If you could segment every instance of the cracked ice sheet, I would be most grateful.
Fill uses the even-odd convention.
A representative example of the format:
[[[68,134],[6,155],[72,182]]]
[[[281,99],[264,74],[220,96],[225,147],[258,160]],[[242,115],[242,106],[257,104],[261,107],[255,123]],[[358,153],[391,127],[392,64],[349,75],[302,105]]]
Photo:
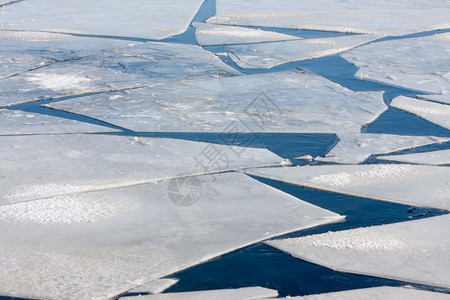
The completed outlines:
[[[117,132],[118,130],[97,125],[68,119],[17,110],[0,109],[0,135],[42,134],[76,133],[87,133],[110,132]]]
[[[129,37],[153,39],[163,39],[175,35],[183,33],[187,28],[203,2],[202,0],[168,0],[163,2],[156,0],[140,0],[131,2],[98,0],[94,2],[87,0],[80,0],[70,3],[48,0],[34,0],[32,1],[24,1],[0,9],[2,23],[0,28],[5,29],[33,30],[79,34]]]
[[[185,81],[153,88],[84,97],[45,105],[53,108],[77,113],[118,125],[134,131],[155,132],[304,132],[310,133],[360,132],[362,126],[373,121],[387,108],[383,101],[382,92],[353,92],[320,76],[295,72],[280,72],[275,73],[237,76],[206,80]]]
[[[387,154],[389,153],[422,146],[450,141],[450,139],[431,136],[404,136],[384,134],[371,134],[361,133],[359,134],[338,134],[339,142],[331,151],[327,153],[325,157],[319,157],[315,158],[316,161],[325,162],[331,162],[345,164],[357,164],[362,162],[372,155],[377,154]]]
[[[358,300],[362,299],[381,300],[391,299],[402,300],[409,300],[413,299],[418,300],[434,299],[439,300],[450,300],[450,295],[443,293],[431,292],[433,291],[418,290],[407,286],[403,287],[395,287],[383,286],[381,287],[367,288],[328,293],[320,294],[316,294],[299,297],[280,298],[280,299],[293,300]]]
[[[200,199],[191,207],[181,207],[174,205],[168,197],[168,189],[174,181],[153,183],[79,194],[2,206],[0,214],[0,251],[2,255],[0,262],[0,294],[20,297],[54,299],[105,299],[121,294],[137,286],[209,260],[221,255],[272,237],[307,228],[342,221],[343,217],[305,202],[239,173],[218,174],[214,183],[208,176],[197,177],[202,186]],[[40,221],[56,217],[62,220],[58,226]],[[89,211],[92,218],[82,223]],[[15,207],[27,205],[27,210]],[[23,215],[28,217],[24,223]],[[183,152],[190,148],[184,147]]]
[[[214,55],[198,46],[166,43],[152,43],[135,43],[123,48],[106,51],[102,53],[88,56],[78,60],[63,62],[18,75],[13,77],[0,80],[0,88],[3,92],[0,96],[0,105],[9,105],[31,101],[108,91],[120,89],[148,86],[192,78],[205,78],[236,75],[240,73],[228,66]]]
[[[450,289],[450,261],[447,256],[450,248],[450,235],[446,232],[450,225],[450,215],[444,215],[425,219],[372,227],[362,228],[289,239],[269,241],[268,244],[301,259],[339,271],[360,274],[435,286]]]
[[[126,293],[142,293],[159,294],[168,289],[179,282],[179,279],[175,278],[164,278],[162,279],[158,279],[137,287],[130,290]]]
[[[445,104],[434,103],[429,101],[421,100],[416,100],[418,99],[403,96],[399,96],[393,100],[390,104],[391,107],[413,114],[442,127],[450,130],[450,106]]]
[[[363,79],[367,79],[409,89],[444,95],[450,92],[450,54],[450,33],[445,33],[426,37],[401,39],[380,42],[367,45],[354,49],[341,55],[345,59],[355,65],[359,68],[355,76]]]
[[[318,1],[310,0],[305,1],[287,0],[263,0],[259,1],[247,0],[217,0],[216,16],[206,20],[209,23],[236,25],[262,26],[350,33],[358,33],[390,35],[400,35],[431,30],[450,28],[448,17],[450,12],[450,6],[446,0],[440,0],[428,1],[424,0],[406,1],[377,1],[369,0],[363,1],[353,0],[344,2],[337,0]]]
[[[218,45],[235,44],[250,43],[287,40],[297,40],[301,38],[290,35],[258,29],[244,28],[246,27],[216,25],[204,23],[193,23],[193,25],[196,29],[195,33],[198,43],[203,46]]]
[[[406,163],[420,164],[429,165],[450,165],[450,150],[449,149],[445,150],[442,150],[429,152],[417,153],[398,155],[394,155],[377,157],[378,160],[394,161]]]
[[[24,136],[0,136],[0,204],[12,203],[54,196],[142,183],[178,177],[182,174],[199,174],[251,167],[280,165],[282,159],[266,149],[256,149],[170,139],[146,138],[136,138],[107,135],[79,135]]]
[[[339,165],[285,168],[250,170],[245,171],[249,174],[305,187],[376,200],[423,207],[431,207],[450,211],[450,186],[447,181],[450,176],[450,168],[446,167],[394,164],[378,165]]]
[[[337,54],[351,49],[374,40],[379,36],[371,35],[354,35],[348,36],[332,38],[307,39],[291,41],[231,46],[226,47],[226,51],[236,64],[243,68],[258,68],[269,69],[279,65],[291,62],[312,59]]]
[[[142,295],[138,298],[134,297],[125,297],[119,298],[122,300],[182,300],[188,299],[193,300],[223,300],[236,299],[245,300],[260,299],[273,298],[278,296],[278,291],[261,287],[248,287],[246,288],[230,289],[197,291],[189,292],[175,293],[171,293],[156,295]]]

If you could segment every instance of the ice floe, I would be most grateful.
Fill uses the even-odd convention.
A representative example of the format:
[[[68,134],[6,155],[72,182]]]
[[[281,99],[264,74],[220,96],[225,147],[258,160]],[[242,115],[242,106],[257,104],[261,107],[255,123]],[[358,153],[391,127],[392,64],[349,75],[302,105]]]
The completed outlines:
[[[152,88],[90,96],[53,103],[46,106],[84,115],[136,131],[153,132],[288,132],[331,133],[337,132],[350,133],[360,132],[362,126],[373,121],[387,109],[380,92],[353,92],[320,76],[298,72],[280,72],[276,73],[222,77],[217,79],[182,81]]]
[[[266,149],[257,149],[169,139],[136,138],[108,135],[76,135],[16,136],[0,136],[0,204],[19,202],[54,196],[154,181],[195,174],[202,174],[263,165],[280,165],[282,159]]]
[[[217,0],[216,15],[208,20],[209,23],[236,25],[263,26],[350,33],[362,33],[390,35],[402,35],[410,33],[450,28],[448,19],[450,8],[446,0],[427,1],[423,0],[407,1],[374,1],[370,0],[362,1],[353,0],[344,2],[337,0],[330,0],[318,2],[313,0],[302,1],[290,0],[262,0],[258,1],[248,0]]]
[[[357,164],[366,160],[369,156],[377,154],[386,154],[411,148],[450,141],[450,138],[443,138],[431,136],[404,136],[384,134],[371,134],[362,133],[358,134],[338,134],[339,141],[337,145],[328,152],[325,157],[318,157],[314,160],[324,162],[331,162],[345,164]]]
[[[428,100],[429,100],[446,104],[450,104],[450,94],[446,94],[448,95],[418,95],[417,97],[421,99]]]
[[[95,217],[91,222],[80,223],[77,217],[85,218],[83,209],[65,210],[66,218],[57,209],[52,219],[57,221],[68,220],[66,225],[42,224],[39,220],[48,218],[52,211],[48,205],[60,198],[50,198],[33,201],[27,203],[27,222],[0,222],[0,251],[2,255],[0,262],[0,294],[6,296],[53,299],[109,299],[145,283],[160,278],[242,247],[279,235],[324,224],[342,221],[341,216],[310,204],[263,184],[240,173],[219,174],[213,183],[205,176],[195,177],[202,182],[200,200],[190,207],[175,206],[169,192],[176,180],[152,183],[65,196],[67,205],[73,199],[81,199]],[[13,219],[18,209],[17,204],[2,205],[2,216],[9,213]],[[191,195],[193,185],[178,186],[180,194]],[[97,219],[98,208],[103,215]],[[103,212],[113,210],[107,217]],[[64,167],[71,166],[69,160]],[[117,206],[124,208],[116,211]],[[183,152],[190,148],[185,146]]]
[[[247,171],[249,174],[306,187],[377,200],[416,206],[431,207],[439,209],[450,210],[450,186],[447,181],[450,176],[450,168],[444,167],[398,164],[381,165],[334,165],[324,166],[264,169]]]
[[[345,59],[354,64],[359,68],[355,76],[359,78],[372,80],[409,89],[444,95],[450,91],[450,59],[450,32],[438,35],[416,38],[399,39],[384,41],[362,46],[340,55]]]
[[[382,156],[377,158],[380,160],[392,161],[396,161],[406,163],[422,164],[429,165],[450,165],[450,150],[448,149],[446,150],[442,150],[427,152],[417,153],[398,155]]]
[[[438,125],[442,127],[450,130],[450,105],[435,103],[428,101],[420,100],[413,98],[402,96],[394,98],[390,105],[391,107],[413,114],[431,122]]]
[[[258,29],[234,26],[214,25],[216,24],[200,23],[196,22],[192,24],[196,28],[195,35],[199,45],[205,46],[216,45],[239,44],[287,40],[296,40],[301,39],[296,36]]]
[[[378,37],[375,35],[355,35],[353,36],[347,36],[331,38],[305,39],[300,40],[266,43],[242,45],[230,46],[226,47],[227,52],[236,64],[243,68],[261,68],[268,69],[283,64],[295,61],[307,60],[340,53],[374,40]]]
[[[137,287],[132,289],[127,292],[129,293],[138,294],[142,293],[159,294],[168,289],[180,281],[176,278],[165,278],[163,279],[158,279]]]
[[[450,245],[450,238],[446,231],[450,224],[450,215],[445,215],[419,220],[334,232],[297,238],[269,241],[268,244],[301,259],[328,267],[334,270],[380,277],[446,288],[450,289],[450,262],[448,258],[448,249]]]
[[[1,29],[35,30],[76,34],[131,37],[154,39],[163,39],[175,35],[183,33],[187,28],[203,2],[202,0],[169,0],[162,2],[157,0],[129,2],[100,0],[94,2],[87,0],[79,0],[68,5],[64,2],[57,2],[50,0],[36,0],[34,1],[19,1],[15,4],[0,9],[1,21]]]

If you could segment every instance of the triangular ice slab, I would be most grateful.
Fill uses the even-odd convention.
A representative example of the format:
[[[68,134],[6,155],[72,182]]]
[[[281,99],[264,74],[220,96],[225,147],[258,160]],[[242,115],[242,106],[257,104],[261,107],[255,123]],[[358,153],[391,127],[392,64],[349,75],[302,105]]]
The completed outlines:
[[[409,163],[429,165],[450,165],[450,150],[440,150],[438,151],[427,152],[419,153],[414,153],[410,154],[398,155],[383,156],[376,158],[380,160],[392,161],[396,161],[405,163]]]
[[[346,166],[340,165],[307,167],[277,168],[246,171],[250,174],[288,183],[311,188],[377,200],[416,206],[430,207],[441,209],[450,210],[450,187],[448,183],[450,176],[450,168],[428,166],[387,164],[389,165],[350,165]]]
[[[101,299],[112,298],[142,284],[168,275],[209,260],[239,248],[279,235],[324,224],[343,221],[339,215],[302,201],[239,173],[218,174],[214,183],[207,177],[195,177],[196,184],[179,185],[181,181],[175,180],[72,195],[0,206],[0,251],[2,255],[0,262],[0,294],[17,297],[55,299]],[[176,205],[175,197],[177,193],[186,197],[195,196],[197,201],[187,208]]]
[[[450,289],[450,262],[448,258],[448,250],[450,246],[450,237],[447,231],[450,225],[450,216],[446,215],[426,219],[385,225],[334,232],[289,239],[269,241],[268,244],[301,259],[328,267],[334,270],[380,277],[440,287]]]

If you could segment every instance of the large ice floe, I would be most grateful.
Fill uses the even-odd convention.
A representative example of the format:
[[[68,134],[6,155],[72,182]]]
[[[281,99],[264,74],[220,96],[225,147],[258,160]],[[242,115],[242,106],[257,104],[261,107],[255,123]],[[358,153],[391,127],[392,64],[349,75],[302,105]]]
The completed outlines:
[[[342,221],[343,217],[305,202],[261,183],[240,173],[227,173],[216,176],[214,183],[204,176],[196,177],[203,185],[181,184],[177,179],[166,181],[62,196],[0,206],[0,251],[2,255],[0,262],[0,294],[18,297],[56,299],[105,299],[119,295],[135,287],[211,259],[239,248],[279,235],[324,224]],[[194,206],[186,207],[176,205],[173,196],[177,195],[196,195],[200,197]],[[64,168],[70,167],[70,161],[66,161]],[[51,172],[51,168],[47,166],[46,171]],[[190,148],[185,145],[183,152]]]
[[[101,0],[93,2],[88,0],[80,0],[67,5],[67,3],[49,0],[37,0],[33,1],[18,1],[13,5],[0,8],[1,24],[0,28],[7,29],[34,30],[77,34],[130,37],[154,39],[163,39],[175,35],[183,33],[187,28],[203,2],[202,0],[168,0],[163,2],[156,0],[145,1],[141,0],[128,3],[120,1],[111,1]]]
[[[450,141],[450,138],[445,138],[430,136],[404,136],[385,134],[376,134],[361,133],[357,134],[338,134],[339,143],[328,152],[325,157],[318,157],[314,160],[324,162],[331,162],[345,164],[357,164],[366,160],[369,156],[377,154],[386,154],[411,148]]]
[[[363,46],[352,50],[341,55],[345,59],[354,64],[359,68],[355,76],[364,79],[372,80],[392,85],[414,90],[423,91],[440,95],[445,95],[450,92],[450,48],[450,32],[437,35],[415,38],[388,40]]]
[[[219,45],[266,42],[275,41],[294,40],[301,39],[295,36],[259,29],[250,28],[235,26],[227,26],[196,22],[192,24],[195,28],[195,34],[198,44],[204,46]]]
[[[405,154],[401,155],[396,155],[384,156],[378,157],[379,160],[394,161],[406,163],[420,164],[429,165],[450,165],[450,149],[445,150],[441,150],[428,152]]]
[[[390,104],[391,107],[413,114],[431,122],[438,125],[442,127],[450,130],[450,105],[435,103],[428,101],[420,100],[413,98],[403,96],[399,96],[394,99]]]
[[[387,108],[380,92],[353,92],[320,76],[298,72],[281,72],[275,73],[224,77],[217,79],[182,81],[166,85],[160,85],[152,88],[97,95],[67,100],[49,104],[49,107],[84,115],[136,131],[163,132],[259,132],[354,133],[360,132],[362,126],[373,121]]]
[[[346,36],[330,38],[304,39],[300,40],[242,45],[230,46],[226,47],[227,52],[236,64],[243,68],[261,68],[268,69],[283,64],[295,61],[307,60],[340,53],[374,40],[378,37],[375,35],[353,35],[351,36]]]
[[[236,25],[264,26],[350,33],[362,33],[390,35],[400,35],[431,30],[450,28],[449,16],[450,6],[446,0],[438,0],[428,1],[424,0],[404,1],[392,1],[384,0],[380,1],[366,0],[362,1],[352,0],[343,2],[338,0],[327,0],[318,2],[313,0],[300,1],[292,0],[262,0],[258,1],[250,0],[217,0],[216,15],[208,20],[209,23]]]
[[[8,78],[0,80],[0,88],[3,92],[0,96],[0,106],[40,100],[95,93],[146,86],[153,86],[158,84],[196,78],[216,78],[222,76],[238,75],[239,73],[224,63],[214,55],[198,46],[166,43],[133,43],[128,46],[85,56],[81,59],[61,62]]]
[[[398,164],[381,165],[338,165],[306,167],[278,168],[254,170],[247,171],[249,174],[306,187],[377,200],[416,206],[431,207],[439,209],[450,210],[450,185],[448,184],[450,176],[450,168],[444,167]]]
[[[334,232],[297,238],[268,241],[268,244],[301,259],[328,267],[334,270],[387,278],[439,287],[450,289],[450,262],[448,258],[448,249],[450,245],[450,237],[447,231],[450,225],[450,215],[445,215],[420,220]]]
[[[224,171],[249,167],[280,165],[282,159],[266,149],[257,149],[169,139],[135,138],[121,136],[97,135],[52,135],[40,136],[32,135],[30,136],[6,136],[0,137],[0,195],[0,204],[11,203],[73,193],[149,182],[189,175]]]

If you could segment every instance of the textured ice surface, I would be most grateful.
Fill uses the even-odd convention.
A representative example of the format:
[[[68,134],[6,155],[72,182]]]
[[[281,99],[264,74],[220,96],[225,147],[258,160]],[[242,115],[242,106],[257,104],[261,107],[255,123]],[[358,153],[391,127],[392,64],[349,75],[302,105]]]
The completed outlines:
[[[450,92],[450,48],[450,32],[432,36],[416,38],[390,40],[363,46],[342,54],[343,58],[356,65],[359,69],[355,76],[364,79],[368,79],[406,88],[409,89],[444,95]],[[446,3],[450,9],[450,4]]]
[[[78,60],[62,62],[6,79],[0,80],[0,106],[42,99],[60,97],[143,86],[148,86],[192,78],[216,78],[222,76],[241,74],[228,66],[214,55],[198,46],[166,43],[134,43],[127,47],[115,49],[87,56]]]
[[[450,105],[435,103],[429,101],[419,100],[412,98],[403,96],[399,96],[392,101],[390,105],[392,107],[415,115],[427,120],[440,126],[450,130]]]
[[[1,29],[37,30],[81,34],[131,37],[155,39],[161,39],[182,33],[187,29],[189,24],[203,2],[202,0],[168,0],[163,2],[156,0],[140,0],[131,2],[98,0],[94,2],[87,0],[79,0],[67,5],[67,3],[49,0],[34,0],[32,1],[19,1],[15,4],[0,9],[1,21]]]
[[[446,150],[442,150],[429,152],[417,153],[399,155],[383,156],[377,158],[380,160],[395,161],[407,163],[421,164],[430,165],[443,165],[450,164],[450,150],[448,149]]]
[[[140,296],[139,300],[183,300],[187,299],[196,300],[225,300],[236,299],[245,300],[260,299],[268,297],[270,298],[277,297],[278,293],[277,291],[261,287],[248,287],[246,288],[231,289],[215,290],[210,290],[179,293],[170,293],[166,294],[154,295]],[[119,299],[126,300],[136,300],[136,297],[123,297]]]
[[[281,168],[266,169],[246,171],[250,174],[302,186],[377,200],[417,206],[432,207],[440,209],[450,210],[450,187],[449,183],[450,173],[450,168],[446,167],[390,164],[386,165],[352,165],[344,166],[340,165],[307,167]]]
[[[332,162],[346,164],[357,164],[363,162],[370,156],[376,154],[387,154],[393,152],[426,145],[450,141],[450,138],[443,138],[431,136],[404,136],[384,134],[369,134],[361,133],[359,134],[338,134],[339,142],[331,151],[327,153],[325,157],[317,157],[315,160],[323,162]]]
[[[85,133],[108,132],[118,131],[113,129],[105,127],[73,120],[34,113],[15,110],[0,109],[0,135],[31,134],[43,134],[66,133]]]
[[[283,298],[281,299],[300,300],[358,300],[362,299],[381,300],[391,299],[402,300],[425,300],[429,299],[444,300],[450,299],[450,295],[443,293],[438,293],[429,291],[419,290],[409,287],[397,287],[381,286],[383,287],[378,287],[343,291],[330,293],[309,295],[300,297],[293,297]]]
[[[268,150],[237,147],[179,140],[142,138],[133,138],[121,136],[89,135],[56,135],[52,136],[0,136],[0,204],[17,202],[79,192],[115,187],[172,178],[184,174],[199,174],[245,167],[280,164],[282,159]]]
[[[281,72],[277,73],[223,77],[218,79],[183,81],[167,85],[161,85],[153,88],[91,96],[49,104],[50,107],[85,115],[136,131],[215,132],[307,132],[315,133],[360,132],[362,126],[373,121],[387,108],[380,92],[354,92],[316,75],[305,74],[298,72]]]
[[[301,1],[293,0],[262,0],[258,1],[250,0],[217,0],[217,15],[211,18],[206,22],[222,24],[279,27],[299,29],[353,33],[373,33],[391,35],[402,35],[415,32],[420,32],[429,30],[450,28],[449,20],[450,6],[446,0],[440,0],[428,1],[424,0],[404,1],[392,1],[384,0],[380,1],[368,0],[363,1],[353,0],[343,2],[338,0],[328,0],[319,2],[312,0]]]
[[[175,278],[165,278],[163,279],[158,279],[137,287],[132,289],[127,292],[130,293],[144,293],[157,294],[161,293],[174,285],[179,282],[179,279]]]
[[[27,213],[34,222],[0,222],[0,251],[2,255],[0,262],[0,294],[31,298],[60,299],[103,299],[113,297],[138,286],[216,257],[239,248],[285,233],[343,220],[340,216],[300,200],[239,173],[218,174],[214,183],[207,177],[196,177],[202,183],[200,199],[191,207],[181,207],[174,205],[167,195],[178,181],[160,182],[65,196],[68,204],[71,200],[82,201],[88,206],[89,214],[102,213],[101,218],[96,217],[88,223],[79,223],[77,218],[87,218],[83,209],[65,210],[65,218],[56,210],[52,220],[68,220],[66,225],[41,224],[41,218],[47,219],[52,210],[42,204],[42,200],[27,202]],[[2,215],[18,211],[17,204],[2,206]],[[181,185],[180,194],[192,192],[189,186]],[[48,204],[58,201],[58,197],[45,199]],[[182,163],[173,161],[176,156],[171,154],[173,166]],[[183,149],[185,153],[190,147],[186,145]],[[105,217],[105,211],[112,213]],[[64,166],[70,167],[69,160]]]
[[[446,95],[418,95],[418,98],[428,100],[439,102],[446,104],[450,104],[450,94],[447,93]]]
[[[450,237],[447,231],[450,225],[450,215],[444,215],[425,219],[372,227],[362,228],[289,239],[269,241],[268,244],[281,250],[291,254],[296,257],[340,271],[375,276],[441,287],[450,289],[450,261],[448,257],[448,250],[450,246]]]
[[[347,36],[331,38],[305,39],[300,40],[277,42],[269,43],[228,46],[226,49],[229,55],[237,65],[243,68],[262,68],[267,69],[290,62],[295,61],[307,60],[340,53],[348,50],[376,39],[376,35],[354,35],[352,36]]]
[[[229,26],[201,23],[193,23],[196,29],[195,34],[198,44],[203,46],[214,45],[238,44],[287,40],[297,40],[301,38],[290,35],[270,31],[234,26]]]

